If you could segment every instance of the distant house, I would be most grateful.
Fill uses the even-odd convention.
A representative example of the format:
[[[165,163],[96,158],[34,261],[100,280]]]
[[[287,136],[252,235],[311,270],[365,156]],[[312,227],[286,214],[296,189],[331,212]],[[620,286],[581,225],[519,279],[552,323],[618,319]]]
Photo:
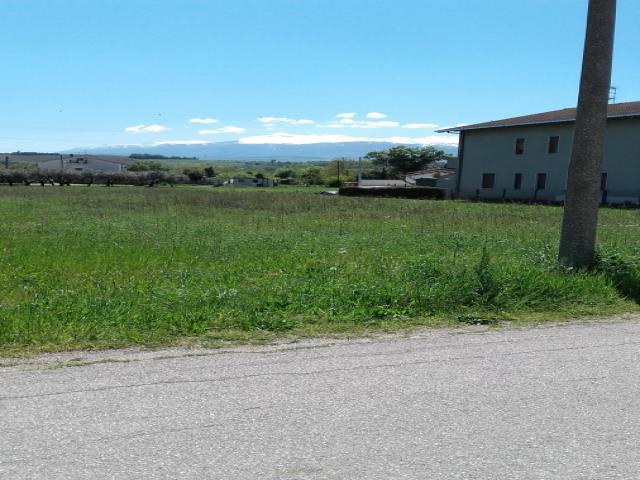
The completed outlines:
[[[5,166],[18,163],[31,164],[35,165],[39,171],[46,172],[62,172],[71,173],[90,172],[95,173],[100,172],[117,173],[125,171],[131,160],[125,157],[104,155],[62,154],[22,154],[18,153],[10,154],[0,154],[0,158]]]
[[[387,188],[410,187],[416,186],[421,187],[436,187],[451,190],[455,187],[455,169],[440,167],[433,167],[424,170],[408,173],[404,179],[363,179],[353,185],[362,188]]]
[[[273,187],[274,185],[273,179],[265,178],[232,178],[224,182],[224,185],[243,187]]]
[[[439,130],[459,133],[458,173],[454,190],[460,198],[512,199],[522,200],[564,201],[567,174],[571,153],[576,110],[570,108],[559,110]],[[640,203],[640,102],[609,104],[605,151],[600,181],[603,203]]]
[[[442,167],[431,167],[423,170],[408,173],[405,178],[406,182],[412,185],[423,187],[432,187],[443,188],[453,192],[455,187],[456,171],[454,168]]]
[[[62,159],[46,161],[39,164],[39,170],[52,171],[77,172],[98,172],[119,173],[125,171],[127,166],[132,162],[128,158],[111,156],[79,155],[62,156]]]

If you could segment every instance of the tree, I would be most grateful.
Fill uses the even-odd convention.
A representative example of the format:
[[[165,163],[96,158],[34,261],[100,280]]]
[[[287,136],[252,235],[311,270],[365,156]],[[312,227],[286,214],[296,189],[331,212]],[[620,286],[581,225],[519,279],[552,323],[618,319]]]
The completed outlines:
[[[196,169],[183,169],[183,174],[187,176],[192,183],[197,183],[201,181],[204,177],[204,173],[202,170]]]
[[[279,169],[275,171],[274,176],[277,178],[283,179],[287,179],[295,177],[295,173],[293,169],[287,168],[282,168],[284,169]]]
[[[203,171],[205,176],[209,178],[212,178],[216,176],[216,174],[214,169],[212,166],[208,166],[203,169]]]
[[[144,161],[138,161],[128,165],[127,170],[132,172],[161,171],[165,171],[170,170],[161,163],[157,161],[150,161],[146,160]]]
[[[589,4],[580,87],[576,117],[572,153],[568,173],[567,188],[558,260],[563,265],[571,267],[585,267],[593,264],[595,257],[598,209],[601,198],[600,189],[601,166],[604,153],[604,143],[606,131],[608,101],[611,77],[616,11],[616,0],[590,0]]]
[[[417,147],[398,146],[384,151],[376,151],[368,153],[364,158],[371,161],[376,169],[394,176],[402,176],[409,172],[423,169],[429,165],[445,156],[444,152],[431,146]]]
[[[308,185],[319,185],[323,183],[322,171],[318,168],[312,167],[304,171],[300,176],[302,182]]]

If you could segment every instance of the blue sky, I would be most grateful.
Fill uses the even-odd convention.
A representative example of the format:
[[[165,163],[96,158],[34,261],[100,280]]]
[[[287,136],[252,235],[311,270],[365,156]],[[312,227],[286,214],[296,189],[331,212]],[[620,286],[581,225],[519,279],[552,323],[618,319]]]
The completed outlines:
[[[357,138],[418,139],[432,141],[435,127],[482,121],[572,106],[577,98],[587,0],[234,0],[0,0],[2,25],[0,92],[0,151],[27,150],[53,151],[82,146],[240,140],[247,142],[306,142]],[[640,57],[636,52],[640,39],[640,1],[619,0],[613,83],[619,87],[618,101],[640,100]]]

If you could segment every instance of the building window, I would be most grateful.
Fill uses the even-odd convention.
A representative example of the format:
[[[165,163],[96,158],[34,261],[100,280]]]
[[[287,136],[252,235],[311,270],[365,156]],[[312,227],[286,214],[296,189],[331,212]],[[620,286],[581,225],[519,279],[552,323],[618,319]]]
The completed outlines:
[[[513,189],[518,190],[522,188],[522,173],[515,173],[514,177],[513,188]]]
[[[485,189],[493,189],[495,184],[495,174],[493,173],[483,173],[482,176],[482,188]]]
[[[607,174],[606,172],[602,172],[601,174],[600,189],[602,191],[606,191],[607,189]]]
[[[538,173],[536,179],[536,190],[545,190],[546,186],[547,178],[547,174],[545,173]]]
[[[523,138],[517,138],[515,144],[515,154],[517,155],[521,155],[524,153],[525,139]]]
[[[551,136],[550,138],[549,136],[548,153],[550,154],[554,154],[558,152],[559,142],[559,136]]]

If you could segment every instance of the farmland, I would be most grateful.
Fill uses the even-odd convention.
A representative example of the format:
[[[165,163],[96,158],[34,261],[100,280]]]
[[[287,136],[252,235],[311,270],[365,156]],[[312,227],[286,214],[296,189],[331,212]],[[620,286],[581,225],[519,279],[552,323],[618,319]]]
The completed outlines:
[[[640,252],[640,213],[636,210],[601,210],[600,237],[605,262],[600,270],[589,273],[567,273],[554,265],[562,209],[548,206],[325,197],[300,190],[235,190],[204,188],[70,187],[0,187],[0,353],[175,344],[194,338],[204,342],[265,340],[282,335],[306,335],[425,325],[437,326],[568,317],[631,311],[638,307],[623,294],[633,295],[637,273],[633,261]]]

